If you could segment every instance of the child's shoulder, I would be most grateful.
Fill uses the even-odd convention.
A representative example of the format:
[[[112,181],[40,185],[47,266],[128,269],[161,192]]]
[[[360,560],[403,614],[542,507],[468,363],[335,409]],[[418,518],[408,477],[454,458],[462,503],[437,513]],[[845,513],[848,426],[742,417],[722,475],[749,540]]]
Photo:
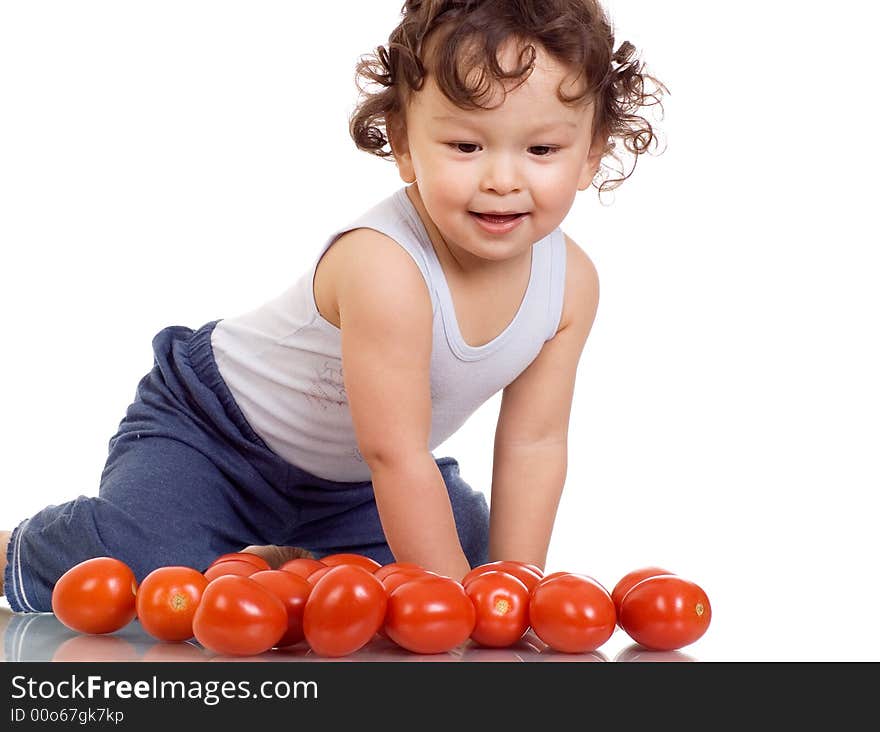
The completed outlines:
[[[599,292],[599,282],[598,273],[593,261],[584,249],[562,231],[566,247],[566,265],[565,290],[562,316],[560,320],[560,329],[575,322],[586,323],[588,328],[593,321],[598,306]]]
[[[564,232],[562,232],[566,248],[566,291],[575,288],[598,289],[598,274],[594,262],[583,248]]]
[[[358,227],[341,234],[324,253],[316,267],[313,284],[315,301],[321,315],[339,328],[339,295],[343,288],[372,289],[379,296],[388,282],[394,282],[397,295],[419,295],[427,292],[424,278],[412,256],[397,241],[387,234],[368,227]]]
[[[398,276],[405,280],[414,275],[420,278],[419,269],[409,251],[389,234],[367,227],[358,227],[347,231],[338,237],[322,256],[319,266],[326,263],[328,271],[333,274],[349,273],[352,277],[361,278],[373,275],[383,274],[394,282]]]

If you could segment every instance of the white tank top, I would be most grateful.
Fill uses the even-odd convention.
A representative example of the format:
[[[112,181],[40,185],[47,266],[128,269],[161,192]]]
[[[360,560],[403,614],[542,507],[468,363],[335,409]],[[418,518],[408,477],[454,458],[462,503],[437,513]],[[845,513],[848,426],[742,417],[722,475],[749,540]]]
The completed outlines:
[[[433,450],[454,433],[478,407],[516,378],[537,356],[545,342],[555,335],[561,318],[565,276],[565,242],[559,228],[533,246],[530,279],[519,309],[505,330],[490,342],[477,347],[466,344],[459,329],[449,288],[426,229],[403,187],[359,217],[330,235],[307,272],[288,290],[250,313],[218,321],[212,334],[212,346],[219,371],[249,424],[265,443],[282,458],[313,475],[333,481],[358,482],[370,480],[370,470],[359,452],[343,381],[340,330],[320,315],[313,296],[313,280],[319,259],[340,235],[355,228],[372,228],[392,238],[412,256],[426,281],[433,305],[433,344],[430,368],[432,415],[429,449]]]

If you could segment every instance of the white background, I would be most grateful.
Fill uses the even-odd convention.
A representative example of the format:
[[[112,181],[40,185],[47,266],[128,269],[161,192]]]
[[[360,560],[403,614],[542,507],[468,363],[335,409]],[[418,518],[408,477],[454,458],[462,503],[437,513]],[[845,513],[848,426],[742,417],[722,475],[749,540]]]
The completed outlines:
[[[880,594],[876,580],[880,418],[876,210],[877,122],[870,29],[859,2],[745,1],[729,6],[697,1],[606,0],[618,41],[633,41],[648,69],[668,86],[664,119],[655,121],[666,152],[643,157],[610,206],[600,205],[594,188],[579,195],[562,228],[595,260],[602,284],[599,313],[579,370],[570,431],[569,471],[546,569],[588,573],[610,588],[625,571],[656,563],[703,585],[713,604],[713,626],[688,652],[700,660],[880,660],[880,638],[873,630]],[[288,287],[309,264],[327,233],[402,185],[392,165],[355,149],[346,125],[356,99],[353,71],[357,58],[384,42],[399,18],[400,0],[323,3],[156,1],[152,2],[0,2],[0,307],[3,463],[0,526],[8,529],[46,505],[96,493],[108,443],[141,377],[151,366],[150,338],[166,324],[198,325],[249,310]],[[435,454],[457,456],[467,481],[489,494],[496,396]]]

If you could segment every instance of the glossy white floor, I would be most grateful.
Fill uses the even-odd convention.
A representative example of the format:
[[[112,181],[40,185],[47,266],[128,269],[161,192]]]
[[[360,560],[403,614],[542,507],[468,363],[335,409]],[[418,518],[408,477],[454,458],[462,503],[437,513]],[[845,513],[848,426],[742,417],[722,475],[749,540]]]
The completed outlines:
[[[341,661],[373,662],[378,661],[421,662],[452,661],[473,662],[526,662],[701,661],[700,648],[703,639],[680,651],[656,652],[643,649],[618,629],[602,647],[591,653],[575,654],[558,653],[547,647],[531,630],[514,646],[503,649],[486,649],[467,642],[447,653],[426,655],[412,653],[379,636],[358,652],[342,658],[327,659],[314,654],[304,642],[283,650],[274,650],[254,657],[234,658],[219,656],[206,650],[195,641],[180,643],[157,642],[144,631],[136,620],[116,633],[100,636],[79,635],[65,627],[51,613],[33,614],[12,613],[4,599],[0,603],[0,627],[5,627],[2,637],[3,660],[9,662],[31,661],[44,662],[102,662],[106,661],[145,662],[251,661],[268,662]]]

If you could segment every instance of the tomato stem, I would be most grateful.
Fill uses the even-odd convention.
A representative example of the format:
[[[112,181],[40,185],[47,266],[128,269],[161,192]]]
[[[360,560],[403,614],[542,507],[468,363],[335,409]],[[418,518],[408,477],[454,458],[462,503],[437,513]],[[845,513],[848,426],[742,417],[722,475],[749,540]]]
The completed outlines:
[[[498,599],[495,604],[495,609],[499,614],[504,615],[508,613],[511,608],[510,603],[505,599]]]

